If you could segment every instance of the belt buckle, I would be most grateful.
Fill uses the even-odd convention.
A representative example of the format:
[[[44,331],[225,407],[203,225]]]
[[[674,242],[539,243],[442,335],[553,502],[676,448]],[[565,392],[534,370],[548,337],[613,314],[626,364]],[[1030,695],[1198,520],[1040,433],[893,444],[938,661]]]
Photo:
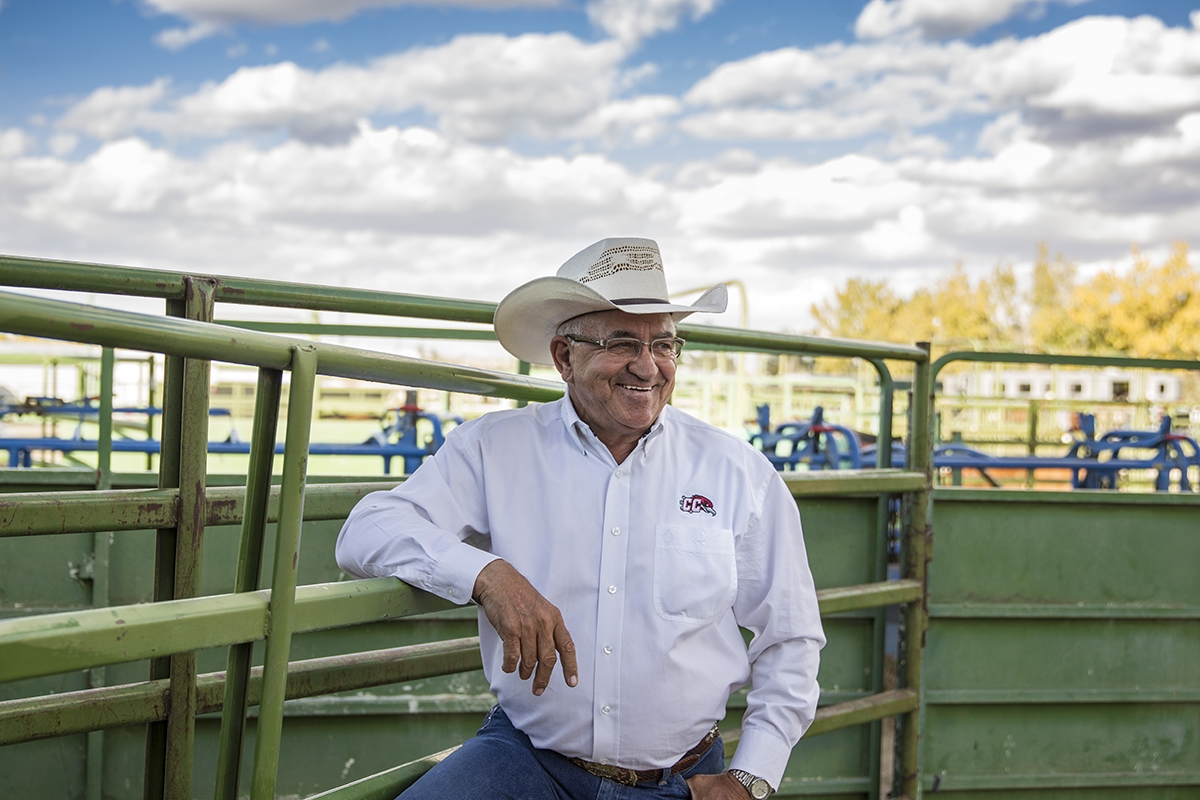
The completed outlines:
[[[617,767],[616,769],[620,777],[617,780],[617,782],[629,787],[636,787],[639,782],[639,778],[636,770],[628,768]]]
[[[635,770],[614,765],[594,765],[600,768],[592,770],[600,777],[604,777],[614,781],[621,785],[629,787],[635,787],[638,782],[638,777]]]

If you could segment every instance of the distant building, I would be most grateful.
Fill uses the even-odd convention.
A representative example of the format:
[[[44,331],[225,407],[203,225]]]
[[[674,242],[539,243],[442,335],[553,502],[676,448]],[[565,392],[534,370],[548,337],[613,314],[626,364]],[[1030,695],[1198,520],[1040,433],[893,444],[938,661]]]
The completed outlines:
[[[1168,403],[1181,401],[1183,388],[1181,378],[1172,373],[1112,368],[1091,370],[1037,369],[980,370],[940,376],[943,397],[966,397],[1026,399]]]

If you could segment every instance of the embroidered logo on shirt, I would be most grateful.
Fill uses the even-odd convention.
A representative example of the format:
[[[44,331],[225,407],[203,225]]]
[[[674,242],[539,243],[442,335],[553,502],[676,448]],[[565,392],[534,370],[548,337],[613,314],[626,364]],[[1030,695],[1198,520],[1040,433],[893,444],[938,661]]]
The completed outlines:
[[[687,513],[705,513],[716,517],[714,504],[707,497],[697,494],[695,495],[682,497],[680,501],[680,509]]]

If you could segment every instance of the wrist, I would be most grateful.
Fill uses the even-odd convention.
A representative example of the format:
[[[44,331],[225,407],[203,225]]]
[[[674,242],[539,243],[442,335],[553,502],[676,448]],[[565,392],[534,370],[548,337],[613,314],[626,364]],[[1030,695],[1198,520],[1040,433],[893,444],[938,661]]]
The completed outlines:
[[[726,772],[742,786],[752,800],[764,800],[774,794],[776,790],[764,779],[740,769],[731,769]]]

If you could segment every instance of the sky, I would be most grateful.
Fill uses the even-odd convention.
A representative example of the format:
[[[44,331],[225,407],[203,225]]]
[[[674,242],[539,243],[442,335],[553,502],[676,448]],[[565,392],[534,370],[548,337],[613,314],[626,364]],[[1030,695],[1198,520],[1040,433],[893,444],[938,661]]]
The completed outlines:
[[[753,328],[799,332],[812,329],[810,306],[828,299],[851,278],[887,279],[902,293],[933,282],[959,265],[977,277],[1004,263],[1027,275],[1040,243],[1091,270],[1123,267],[1134,248],[1153,257],[1200,232],[1200,3],[1158,0],[425,0],[0,0],[0,253],[497,301],[518,284],[555,271],[572,253],[605,236],[646,236],[659,241],[673,291],[737,280]],[[722,324],[741,325],[737,291]]]

